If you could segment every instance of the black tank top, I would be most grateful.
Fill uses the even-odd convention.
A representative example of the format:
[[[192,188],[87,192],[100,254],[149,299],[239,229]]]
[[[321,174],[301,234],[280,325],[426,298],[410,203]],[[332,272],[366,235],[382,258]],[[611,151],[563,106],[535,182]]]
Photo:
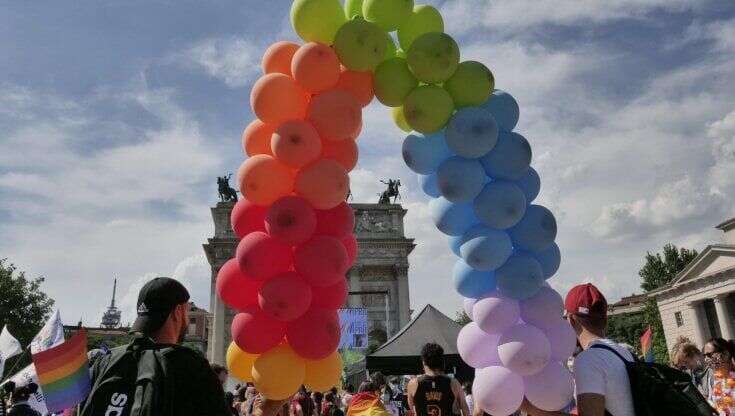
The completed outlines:
[[[422,375],[418,379],[418,384],[414,399],[416,416],[452,416],[455,397],[451,387],[451,378],[445,375],[433,376]]]

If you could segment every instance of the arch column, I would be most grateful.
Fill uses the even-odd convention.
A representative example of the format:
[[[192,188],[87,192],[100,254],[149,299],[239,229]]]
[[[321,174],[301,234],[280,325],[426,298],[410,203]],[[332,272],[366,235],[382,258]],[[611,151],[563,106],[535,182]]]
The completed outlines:
[[[723,294],[715,297],[713,300],[715,307],[719,326],[722,337],[727,340],[730,340],[734,338],[735,331],[733,331],[733,327],[729,317],[728,304],[727,306],[726,298],[727,294]]]

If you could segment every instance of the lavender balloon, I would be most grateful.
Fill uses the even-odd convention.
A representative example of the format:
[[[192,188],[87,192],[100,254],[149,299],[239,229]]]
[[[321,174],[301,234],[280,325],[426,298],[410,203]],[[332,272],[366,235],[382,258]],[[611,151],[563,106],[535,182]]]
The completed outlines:
[[[479,300],[475,298],[469,298],[465,297],[463,300],[463,309],[467,316],[471,319],[472,319],[473,315],[473,310],[475,303]]]
[[[498,354],[503,365],[515,373],[523,376],[527,376],[535,374],[542,370],[549,362],[551,355],[551,349],[550,342],[542,331],[532,325],[524,324],[518,324],[504,331],[500,338],[498,345]]]
[[[517,323],[520,316],[520,309],[517,301],[494,294],[477,301],[474,305],[472,311],[473,313],[472,318],[482,330],[488,333],[493,333],[500,334]]]
[[[576,348],[577,343],[576,334],[568,321],[560,319],[557,323],[543,329],[550,343],[551,347],[551,358],[554,360],[566,362],[567,359],[572,356]]]
[[[476,370],[476,376],[472,387],[473,397],[477,405],[484,411],[492,415],[509,415],[515,412],[520,406],[524,397],[524,385],[522,377],[514,373],[510,370],[501,366],[493,366]]]
[[[571,402],[574,393],[574,389],[571,372],[559,362],[553,360],[542,370],[538,373],[524,378],[525,390],[526,398],[535,406],[543,410],[550,411],[558,411],[564,408]]]
[[[522,321],[540,328],[545,328],[557,324],[563,314],[563,301],[560,294],[550,287],[541,287],[535,295],[520,302],[520,310]]]
[[[457,341],[457,348],[460,356],[467,364],[475,368],[482,368],[495,365],[500,365],[497,347],[500,335],[496,334],[488,334],[478,327],[476,323],[472,322],[463,327],[458,336]]]

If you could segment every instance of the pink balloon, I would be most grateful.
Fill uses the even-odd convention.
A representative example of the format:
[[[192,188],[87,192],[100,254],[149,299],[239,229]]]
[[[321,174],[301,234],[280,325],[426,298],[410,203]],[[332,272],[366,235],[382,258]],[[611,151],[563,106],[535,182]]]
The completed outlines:
[[[338,309],[344,306],[346,303],[348,295],[348,287],[347,280],[343,278],[339,280],[339,282],[331,286],[323,287],[312,287],[312,307],[316,307],[326,309]]]
[[[544,329],[544,331],[551,345],[551,358],[554,360],[566,362],[573,354],[577,345],[577,339],[574,330],[568,322],[568,321],[560,319],[557,323]]]
[[[254,307],[245,310],[235,316],[231,325],[231,331],[234,342],[244,351],[253,354],[260,354],[265,352],[276,346],[282,341],[286,331],[286,324],[270,317],[258,308]]]
[[[503,365],[513,372],[522,376],[527,376],[535,374],[542,370],[549,363],[551,352],[551,348],[548,340],[542,331],[533,326],[525,324],[518,324],[504,331],[499,340],[498,347],[498,354]]]
[[[270,206],[265,217],[265,223],[266,229],[269,234],[285,244],[296,245],[307,241],[313,234],[316,228],[317,222],[316,214],[310,204],[303,198],[296,196],[287,196],[279,199]]]
[[[286,332],[286,336],[289,344],[297,354],[304,358],[312,360],[317,360],[325,358],[335,351],[339,344],[341,332],[338,315],[336,310],[332,310],[317,308],[312,308],[307,313],[297,320],[288,323]]]
[[[521,317],[523,321],[539,328],[544,328],[557,323],[563,314],[563,301],[560,294],[550,287],[542,287],[535,295],[520,302]]]
[[[463,307],[464,311],[470,319],[473,319],[473,308],[478,299],[472,298],[464,298],[463,303]]]
[[[265,231],[264,219],[267,208],[265,207],[254,204],[243,197],[234,206],[231,212],[231,223],[233,231],[238,238],[242,238],[249,233],[256,231]]]
[[[477,370],[472,389],[473,398],[479,407],[486,412],[492,415],[509,415],[515,412],[519,408],[523,401],[524,395],[524,385],[522,377],[501,366],[492,366]]]
[[[291,265],[293,256],[291,247],[280,242],[274,238],[263,232],[254,232],[245,236],[240,242],[236,251],[236,255],[240,268],[245,275],[261,280],[265,280],[280,273],[288,271]]]
[[[343,244],[338,240],[332,237],[324,236],[317,236],[297,247],[294,254],[294,264],[295,270],[301,274],[312,286],[322,287],[334,285],[344,278],[346,272],[349,267],[348,258],[348,254]]]
[[[216,292],[225,304],[231,308],[241,310],[258,305],[258,298],[257,294],[262,282],[247,277],[243,275],[235,258],[227,261],[220,269],[217,276],[216,285]]]
[[[520,315],[519,305],[517,301],[498,295],[490,295],[488,297],[478,300],[473,307],[473,319],[485,332],[492,333],[501,333],[517,323]]]
[[[574,387],[571,373],[567,368],[557,361],[552,361],[542,370],[538,373],[524,378],[526,397],[533,405],[543,410],[550,411],[558,411],[564,408],[571,402],[574,392]]]
[[[346,237],[353,232],[355,223],[354,210],[345,202],[343,202],[330,210],[316,210],[317,224],[315,234],[331,236],[340,239]]]
[[[270,279],[264,283],[259,292],[258,297],[259,304],[263,311],[272,317],[280,321],[289,322],[303,315],[310,307],[312,300],[312,293],[311,288],[300,275],[295,272],[286,272]]]
[[[359,248],[357,240],[355,234],[350,234],[341,240],[347,252],[348,256],[348,264],[349,264],[348,268],[352,266],[355,262],[357,258]]]
[[[457,341],[457,346],[459,354],[466,363],[475,368],[482,368],[497,365],[501,365],[497,347],[500,334],[488,334],[478,327],[476,323],[472,322],[463,327],[458,336]]]

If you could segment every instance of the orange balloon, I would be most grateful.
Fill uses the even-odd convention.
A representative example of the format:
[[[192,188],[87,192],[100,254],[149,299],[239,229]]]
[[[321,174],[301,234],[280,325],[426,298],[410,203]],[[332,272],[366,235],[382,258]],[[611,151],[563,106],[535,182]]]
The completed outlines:
[[[355,138],[359,133],[361,127],[362,119],[361,106],[352,95],[342,90],[329,90],[312,97],[308,110],[307,118],[314,126],[321,137],[331,140],[344,140],[350,138]]]
[[[271,138],[274,132],[274,128],[255,118],[244,130],[242,134],[242,145],[244,153],[249,156],[253,156],[259,154],[266,154],[271,155]]]
[[[274,157],[281,162],[293,168],[299,168],[318,159],[322,151],[322,142],[315,128],[307,122],[299,120],[292,120],[281,124],[272,136],[271,147]]]
[[[297,85],[293,79],[286,75],[278,73],[272,73],[263,76],[255,83],[251,91],[250,102],[252,108],[258,118],[266,124],[279,125],[286,121],[294,119],[303,119],[306,113],[307,107],[309,103],[309,97],[307,93]]]
[[[296,193],[311,203],[314,208],[323,210],[334,208],[345,200],[349,189],[349,178],[346,171],[342,165],[335,161],[330,159],[321,159],[301,169],[296,176],[295,187]]]
[[[291,68],[292,57],[299,47],[296,43],[284,41],[280,41],[271,45],[264,54],[261,65],[264,74],[275,73],[281,73],[290,76],[292,75]]]
[[[314,93],[326,90],[334,86],[338,81],[340,74],[340,65],[339,60],[336,54],[329,46],[314,42],[310,42],[301,46],[293,56],[291,63],[291,73],[298,84],[307,91]]]
[[[271,204],[281,197],[291,194],[294,184],[294,178],[291,170],[285,165],[268,155],[257,155],[249,158],[240,166],[238,173],[238,182],[243,196],[255,204],[264,206]]]
[[[320,360],[305,360],[305,376],[304,383],[310,390],[314,391],[325,392],[333,387],[338,386],[342,372],[343,362],[339,353],[336,351],[329,356]]]
[[[374,96],[373,81],[373,73],[369,71],[363,72],[353,71],[342,68],[339,79],[335,88],[336,89],[343,90],[351,94],[358,102],[363,107],[367,106],[372,100]]]
[[[354,140],[348,140],[334,141],[326,140],[322,142],[322,157],[326,159],[331,159],[336,161],[341,165],[342,165],[347,172],[351,171],[356,166],[358,159],[358,146]]]

